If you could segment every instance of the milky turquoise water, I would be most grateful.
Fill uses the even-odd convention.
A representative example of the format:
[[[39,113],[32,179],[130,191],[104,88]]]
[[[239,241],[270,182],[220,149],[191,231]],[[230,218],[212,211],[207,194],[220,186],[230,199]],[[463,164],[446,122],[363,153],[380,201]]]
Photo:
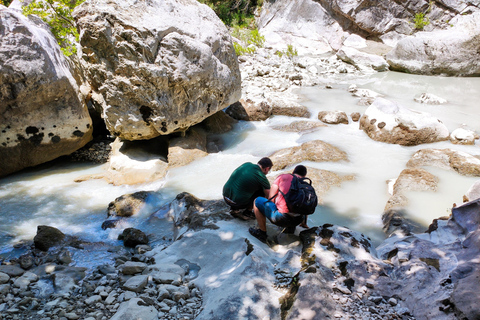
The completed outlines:
[[[74,179],[82,175],[97,173],[103,170],[102,165],[69,164],[58,161],[0,179],[0,252],[9,251],[13,243],[23,240],[33,239],[38,224],[45,224],[57,227],[66,233],[73,234],[94,241],[117,242],[118,230],[101,230],[101,223],[105,220],[108,203],[123,194],[143,190],[157,191],[158,207],[172,200],[178,193],[186,191],[204,199],[220,199],[223,185],[235,168],[246,161],[254,162],[280,149],[299,145],[304,142],[319,139],[334,145],[348,153],[349,162],[336,163],[303,163],[309,166],[342,174],[354,174],[357,179],[342,184],[340,188],[333,188],[324,196],[324,202],[310,218],[309,226],[330,223],[343,225],[365,233],[377,242],[383,237],[381,229],[381,215],[389,196],[386,180],[397,178],[414,152],[423,148],[449,148],[462,151],[475,155],[480,155],[478,144],[471,146],[459,146],[446,142],[410,147],[374,142],[353,122],[347,125],[330,125],[308,134],[284,132],[273,129],[276,125],[289,123],[299,119],[282,116],[277,116],[261,122],[239,122],[233,131],[221,136],[226,149],[219,153],[211,154],[184,167],[171,170],[165,179],[146,184],[131,186],[112,186],[101,180],[93,180],[75,184]],[[347,75],[325,80],[333,89],[327,89],[323,86],[301,89],[302,103],[310,109],[313,121],[320,110],[341,110],[349,114],[353,112],[363,113],[367,107],[357,105],[358,98],[353,97],[347,90],[349,85],[356,84],[360,88],[371,89],[408,108],[433,114],[449,128],[450,132],[461,126],[480,132],[480,78],[458,78],[430,77],[387,72],[354,79]],[[426,226],[435,218],[446,215],[454,202],[461,203],[463,195],[477,179],[464,177],[448,171],[426,168],[440,178],[438,193],[426,192],[412,194],[408,211],[411,218]],[[445,105],[425,105],[417,103],[412,99],[425,91],[448,100]],[[140,226],[147,219],[147,215],[130,220],[125,226]]]

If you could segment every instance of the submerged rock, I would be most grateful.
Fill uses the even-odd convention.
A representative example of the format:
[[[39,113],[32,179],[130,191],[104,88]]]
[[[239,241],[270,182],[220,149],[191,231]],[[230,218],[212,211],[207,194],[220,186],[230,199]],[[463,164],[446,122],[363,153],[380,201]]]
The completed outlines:
[[[317,121],[308,121],[304,120],[306,121],[295,121],[287,125],[279,126],[274,126],[273,129],[289,132],[308,133],[317,130],[322,127],[326,127],[326,125],[321,122]]]
[[[37,233],[34,239],[35,247],[43,251],[48,251],[49,248],[60,244],[66,239],[65,234],[56,228],[50,226],[40,225],[37,228]]]
[[[336,110],[338,111],[320,111],[318,115],[318,119],[325,123],[330,124],[349,124],[348,117],[345,112]]]
[[[291,165],[305,161],[312,161],[316,162],[327,161],[348,161],[347,153],[339,149],[334,146],[319,140],[314,140],[312,141],[306,142],[299,146],[280,150],[273,153],[270,157],[274,165],[272,170],[281,170]]]
[[[467,153],[450,149],[423,149],[416,152],[407,163],[407,167],[413,168],[423,166],[432,166],[447,170],[452,170],[464,176],[480,176],[480,159]]]
[[[377,98],[371,106],[369,106],[360,120],[360,128],[364,130],[367,135],[374,140],[389,143],[409,146],[446,140],[449,136],[449,132],[446,126],[439,120],[429,114],[407,109],[391,101],[381,98]]]

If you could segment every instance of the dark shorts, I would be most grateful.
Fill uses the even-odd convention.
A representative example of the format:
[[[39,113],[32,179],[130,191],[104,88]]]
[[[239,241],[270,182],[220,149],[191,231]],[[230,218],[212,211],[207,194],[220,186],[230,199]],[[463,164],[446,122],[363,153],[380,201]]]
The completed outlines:
[[[255,201],[255,205],[263,215],[267,218],[274,224],[281,227],[285,227],[296,226],[303,222],[304,218],[303,216],[293,217],[287,214],[279,212],[275,204],[267,199],[263,197],[258,197]]]
[[[252,196],[247,203],[237,203],[228,198],[224,196],[224,200],[226,204],[230,206],[232,210],[248,209],[252,209],[253,207],[254,200],[258,197],[260,197],[264,196],[264,191],[262,190],[257,190]]]

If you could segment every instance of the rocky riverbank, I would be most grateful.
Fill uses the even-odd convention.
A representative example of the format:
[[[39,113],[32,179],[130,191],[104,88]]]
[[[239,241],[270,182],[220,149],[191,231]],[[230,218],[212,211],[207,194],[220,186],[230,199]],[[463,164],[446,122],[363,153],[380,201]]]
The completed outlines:
[[[297,229],[295,235],[289,235],[272,225],[268,226],[268,246],[249,235],[248,229],[254,222],[233,219],[228,213],[228,207],[220,200],[200,200],[184,192],[149,218],[172,228],[174,236],[150,247],[146,242],[159,235],[146,235],[135,229],[125,229],[121,236],[123,246],[84,242],[64,234],[55,228],[39,227],[34,243],[17,247],[23,254],[0,265],[0,303],[1,319],[126,319],[141,315],[142,319],[303,319],[331,318],[340,319],[477,319],[479,315],[474,302],[477,296],[472,289],[478,285],[478,254],[480,237],[478,213],[479,201],[475,200],[453,209],[452,217],[435,221],[426,233],[406,235],[397,231],[376,249],[367,236],[346,228],[328,224],[303,230]],[[77,267],[79,259],[93,253],[102,255],[108,262],[88,267]]]

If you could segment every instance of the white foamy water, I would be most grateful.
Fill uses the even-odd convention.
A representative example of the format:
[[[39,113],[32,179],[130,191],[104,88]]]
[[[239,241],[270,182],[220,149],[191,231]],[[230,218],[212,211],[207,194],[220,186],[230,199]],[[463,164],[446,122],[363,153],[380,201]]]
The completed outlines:
[[[147,184],[132,186],[112,186],[99,179],[75,184],[74,179],[82,175],[100,172],[103,166],[79,164],[50,164],[4,178],[0,182],[0,252],[7,250],[13,242],[23,239],[32,239],[39,224],[56,226],[66,233],[75,234],[90,240],[116,241],[116,231],[103,231],[100,226],[105,219],[108,203],[120,195],[142,190],[155,190],[158,195],[158,206],[172,200],[178,193],[187,191],[202,199],[220,199],[223,185],[233,170],[246,161],[254,162],[280,149],[299,145],[304,142],[319,139],[334,145],[348,153],[349,162],[327,163],[304,162],[305,165],[344,174],[356,174],[356,180],[343,183],[340,188],[333,188],[324,196],[324,202],[309,219],[310,226],[326,223],[340,224],[365,233],[378,242],[383,236],[381,218],[388,197],[387,180],[397,178],[409,159],[417,150],[425,148],[448,148],[463,151],[473,155],[480,155],[479,146],[460,146],[445,142],[409,147],[387,144],[373,141],[352,122],[347,125],[330,125],[308,134],[285,132],[272,129],[276,125],[289,123],[300,119],[281,116],[277,116],[261,122],[239,122],[233,131],[221,136],[225,150],[216,154],[211,154],[184,167],[171,170],[165,179]],[[299,93],[305,98],[301,103],[309,108],[315,121],[319,110],[341,110],[349,114],[353,112],[364,112],[366,107],[357,105],[358,98],[353,97],[347,90],[350,84],[356,84],[360,88],[371,89],[408,108],[432,114],[441,120],[451,131],[462,126],[480,132],[480,114],[477,110],[480,99],[480,78],[459,78],[429,77],[388,72],[347,80],[347,75],[327,80],[334,87],[328,90],[323,87],[303,88]],[[449,171],[427,167],[426,169],[440,178],[438,192],[419,192],[411,194],[408,212],[411,218],[426,226],[435,218],[449,214],[452,203],[462,203],[462,197],[477,178],[463,177]],[[449,101],[443,105],[426,105],[415,102],[414,98],[424,92],[434,94]],[[130,219],[131,226],[139,225],[146,217]]]

